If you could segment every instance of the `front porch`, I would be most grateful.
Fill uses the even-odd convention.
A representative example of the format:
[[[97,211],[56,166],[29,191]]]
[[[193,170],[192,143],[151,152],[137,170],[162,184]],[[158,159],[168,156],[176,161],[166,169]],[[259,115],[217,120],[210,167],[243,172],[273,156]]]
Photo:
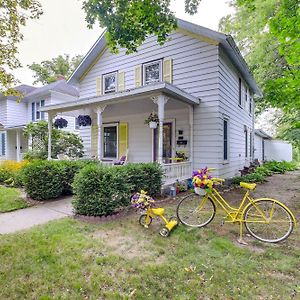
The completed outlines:
[[[95,101],[87,103],[83,100],[76,101],[70,107],[68,102],[65,107],[50,106],[43,109],[49,113],[49,132],[51,132],[51,124],[54,117],[59,114],[75,116],[82,115],[89,115],[92,122],[91,126],[81,127],[80,132],[85,148],[85,156],[96,158],[111,165],[122,156],[126,155],[127,161],[131,163],[156,161],[164,167],[166,177],[165,184],[171,184],[178,180],[186,179],[191,176],[193,156],[193,105],[198,104],[199,100],[171,85],[164,83],[164,87],[160,90],[156,89],[157,83],[153,87],[147,86],[129,91],[95,97]],[[159,120],[157,129],[151,129],[144,122],[151,112],[155,112]],[[51,135],[49,139],[48,159],[52,159],[51,150]]]

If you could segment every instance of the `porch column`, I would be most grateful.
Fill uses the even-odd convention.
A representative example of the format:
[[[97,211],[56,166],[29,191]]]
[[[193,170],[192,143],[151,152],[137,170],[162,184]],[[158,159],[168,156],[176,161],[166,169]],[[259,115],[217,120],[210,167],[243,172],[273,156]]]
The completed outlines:
[[[98,106],[95,111],[97,115],[97,121],[98,133],[97,150],[97,156],[99,160],[102,159],[102,132],[103,118],[102,116],[104,109],[105,111],[106,105],[103,106]]]
[[[190,131],[190,156],[189,154],[190,159],[189,159],[192,164],[193,164],[193,137],[194,125],[193,110],[193,106],[189,105],[189,115]],[[193,166],[192,167],[193,169]]]
[[[52,113],[48,112],[48,160],[51,160],[52,158],[52,127],[53,119],[56,115],[57,114],[50,112]]]
[[[152,98],[153,102],[157,104],[158,106],[159,129],[159,133],[158,150],[158,161],[161,165],[163,162],[163,128],[165,112],[165,104],[167,103],[168,99],[168,98],[161,94],[161,95]]]
[[[16,158],[18,163],[21,159],[20,150],[21,145],[21,141],[20,130],[17,129],[16,132]]]

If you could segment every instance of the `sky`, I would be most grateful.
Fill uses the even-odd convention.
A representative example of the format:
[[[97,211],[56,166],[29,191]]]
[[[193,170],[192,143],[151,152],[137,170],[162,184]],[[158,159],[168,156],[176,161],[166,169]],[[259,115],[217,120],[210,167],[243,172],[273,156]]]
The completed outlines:
[[[34,62],[39,63],[42,61],[50,59],[62,54],[69,54],[73,56],[78,54],[85,55],[103,31],[103,28],[96,26],[92,29],[87,28],[84,11],[81,10],[83,0],[39,0],[43,8],[43,15],[37,20],[29,20],[26,25],[21,29],[25,39],[18,45],[19,52],[18,57],[23,67],[13,72],[16,77],[21,83],[28,84],[32,84],[34,80],[32,71],[26,66]],[[234,10],[229,5],[227,0],[202,0],[197,14],[193,16],[184,13],[184,0],[173,0],[171,8],[177,17],[209,28],[214,30],[218,30],[218,23],[223,16],[229,14]]]

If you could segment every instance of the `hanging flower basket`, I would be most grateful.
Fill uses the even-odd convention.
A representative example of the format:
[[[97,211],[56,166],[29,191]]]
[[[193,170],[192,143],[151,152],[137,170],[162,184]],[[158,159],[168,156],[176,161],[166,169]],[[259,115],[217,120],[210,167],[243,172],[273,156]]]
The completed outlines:
[[[59,129],[66,128],[68,125],[68,121],[66,119],[62,118],[57,118],[54,122],[54,127],[57,128],[61,128]]]
[[[91,119],[89,115],[79,115],[78,118],[78,125],[81,126],[85,127],[86,126],[90,126],[92,123]]]
[[[157,114],[154,112],[152,112],[147,119],[145,119],[144,123],[149,125],[150,128],[153,129],[157,128],[158,122],[159,124],[159,119]]]

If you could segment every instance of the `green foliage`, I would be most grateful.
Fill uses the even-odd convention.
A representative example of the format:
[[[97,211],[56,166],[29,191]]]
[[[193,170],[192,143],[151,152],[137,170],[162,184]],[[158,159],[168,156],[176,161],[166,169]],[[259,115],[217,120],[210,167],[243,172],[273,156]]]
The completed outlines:
[[[288,162],[284,161],[280,162],[274,161],[269,161],[264,164],[264,167],[273,172],[280,173],[284,173],[288,171],[292,171],[296,169],[297,169],[297,165],[293,162]]]
[[[238,184],[241,182],[261,182],[265,181],[266,177],[270,176],[274,173],[280,173],[282,174],[288,171],[292,171],[296,169],[297,169],[297,164],[293,162],[288,162],[284,161],[280,162],[274,161],[270,161],[268,162],[267,162],[263,165],[256,168],[255,171],[250,174],[248,174],[244,176],[239,176],[232,178],[232,183],[234,184]]]
[[[37,159],[46,159],[48,155],[48,123],[45,121],[41,121],[33,123],[33,121],[25,126],[24,130],[24,137],[32,139],[32,151],[28,151],[25,156],[25,158],[30,160]],[[68,132],[53,128],[52,131],[52,156],[56,158],[58,154],[64,154],[71,158],[77,158],[83,156],[83,149],[84,147],[81,139],[78,135]]]
[[[75,178],[73,186],[74,186],[75,198],[74,197],[73,205],[77,214],[99,216],[112,214],[118,207],[127,206],[130,202],[130,187],[124,179],[123,172],[119,172],[116,168],[111,168],[100,166],[90,165],[81,170]]]
[[[143,43],[148,35],[155,35],[159,44],[163,44],[167,39],[169,33],[177,27],[176,20],[174,14],[170,9],[170,0],[143,0],[127,1],[119,0],[115,1],[105,0],[96,1],[92,0],[85,0],[83,3],[83,8],[86,14],[86,20],[90,29],[95,23],[99,22],[100,26],[107,28],[106,38],[111,50],[116,53],[120,47],[126,49],[128,53],[136,52],[139,45]],[[201,0],[185,0],[185,11],[190,14],[196,13],[199,4]]]
[[[82,169],[75,177],[73,185],[75,195],[73,205],[77,214],[99,216],[112,214],[117,208],[127,206],[130,202],[130,197],[133,191],[147,190],[150,195],[158,194],[160,191],[162,183],[162,169],[158,164],[148,163],[142,163],[140,164],[129,164],[124,166],[108,168],[101,165],[89,165]]]
[[[53,161],[47,161],[37,160],[32,162],[23,168],[22,172],[23,176],[23,181],[25,189],[28,195],[32,198],[38,200],[46,200],[56,198],[62,195],[64,188],[64,183],[59,162]]]
[[[232,34],[234,37],[258,83],[262,88],[264,97],[255,104],[259,112],[264,109],[271,106],[282,110],[284,114],[278,124],[278,137],[290,141],[296,148],[300,147],[300,140],[299,125],[300,117],[299,113],[300,109],[300,63],[299,59],[300,47],[299,39],[300,33],[299,0],[267,0],[263,1],[257,0],[234,0],[230,3],[235,7],[236,11],[233,15],[227,16],[220,21],[220,28],[223,32]]]
[[[10,170],[4,169],[6,168],[1,168],[1,165],[0,167],[0,183],[4,183],[7,180],[13,177],[14,176],[14,172]]]
[[[27,193],[31,198],[39,200],[48,200],[53,198],[57,198],[64,195],[68,195],[72,194],[72,185],[75,175],[83,168],[87,165],[99,164],[98,162],[90,160],[69,161],[53,161],[35,160],[23,168],[19,176],[21,179]]]
[[[82,59],[82,55],[77,55],[71,58],[70,55],[64,54],[66,55],[60,55],[55,58],[48,60],[43,61],[39,64],[37,63],[33,63],[28,66],[35,74],[33,75],[35,79],[34,84],[38,83],[47,84],[51,83],[56,81],[59,76],[63,76],[67,79],[78,66]]]
[[[15,85],[16,81],[10,71],[20,67],[21,65],[17,57],[18,50],[17,49],[17,44],[23,39],[23,35],[21,32],[21,26],[25,26],[28,19],[38,19],[42,12],[40,3],[35,0],[4,0],[0,2],[0,73],[0,94],[13,95],[19,95],[18,91],[13,90],[12,86]]]

